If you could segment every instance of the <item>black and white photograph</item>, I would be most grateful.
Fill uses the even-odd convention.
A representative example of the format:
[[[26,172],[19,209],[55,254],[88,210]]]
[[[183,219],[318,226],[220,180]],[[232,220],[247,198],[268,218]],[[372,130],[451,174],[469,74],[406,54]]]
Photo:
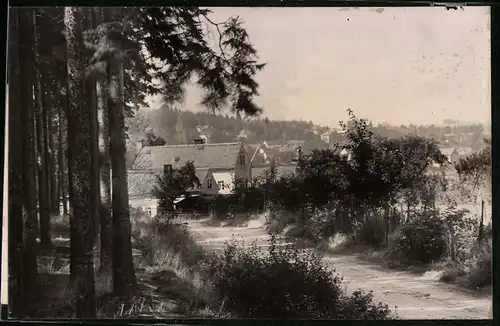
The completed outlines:
[[[420,7],[40,7],[10,7],[8,14],[4,190],[1,305],[8,305],[8,319],[256,319],[392,320],[397,319],[492,319],[492,188],[490,7],[483,6],[448,7],[427,5]]]

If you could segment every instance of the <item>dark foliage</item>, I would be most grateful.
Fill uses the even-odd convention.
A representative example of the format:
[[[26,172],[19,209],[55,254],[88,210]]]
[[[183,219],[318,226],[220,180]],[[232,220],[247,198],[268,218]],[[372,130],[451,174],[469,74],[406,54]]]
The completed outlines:
[[[395,257],[404,257],[404,259],[411,263],[415,262],[420,263],[428,263],[441,260],[446,254],[448,249],[447,240],[447,229],[444,221],[434,216],[420,214],[402,226],[397,238],[395,240],[395,246],[391,250],[391,254]]]
[[[345,295],[342,279],[334,271],[324,267],[321,261],[321,257],[312,252],[305,253],[293,247],[277,247],[275,238],[271,238],[268,252],[262,252],[256,246],[249,249],[242,249],[235,243],[229,244],[223,253],[212,258],[206,267],[206,271],[212,280],[220,302],[224,302],[225,307],[234,312],[238,317],[253,318],[324,318],[347,319],[388,319],[391,312],[386,305],[373,303],[371,295],[357,292],[351,296]]]
[[[361,237],[371,245],[380,247],[387,236],[389,220],[392,216],[393,206],[403,197],[411,198],[413,205],[418,203],[431,207],[442,184],[441,175],[428,175],[428,168],[434,163],[444,164],[445,159],[434,140],[412,136],[407,136],[397,139],[390,139],[372,135],[365,120],[356,118],[351,110],[349,123],[343,124],[347,141],[343,144],[336,144],[333,149],[317,149],[308,154],[299,149],[297,155],[297,168],[295,174],[284,177],[277,177],[270,169],[257,184],[265,192],[266,204],[270,209],[287,211],[298,217],[293,220],[312,231],[303,234],[329,237],[334,232],[340,232]],[[383,219],[377,221],[366,218],[371,211],[382,211]],[[322,230],[314,231],[313,225],[321,225]],[[325,209],[329,210],[328,215],[320,212]],[[278,214],[270,218],[278,218]],[[372,234],[371,238],[366,236]]]
[[[191,193],[189,190],[195,189],[202,184],[196,175],[196,170],[192,162],[187,162],[185,165],[178,169],[173,169],[170,174],[164,174],[158,177],[158,183],[153,188],[154,197],[159,199],[158,205],[159,213],[162,214],[174,211],[174,201],[181,196],[189,197]]]
[[[483,181],[485,177],[491,181],[491,168],[492,164],[491,139],[485,139],[486,147],[477,153],[474,153],[462,159],[455,164],[455,168],[458,173],[460,177],[463,181],[472,183],[476,186]]]
[[[161,137],[157,137],[152,131],[150,131],[146,133],[146,138],[143,145],[146,146],[161,146],[166,145],[166,141],[162,138]]]
[[[258,85],[254,79],[256,73],[264,68],[265,64],[257,62],[257,51],[249,41],[249,37],[239,17],[231,17],[223,23],[214,23],[210,18],[211,10],[192,7],[152,7],[138,9],[138,18],[141,28],[141,38],[151,56],[158,59],[163,69],[157,69],[156,77],[160,78],[163,82],[162,94],[165,100],[169,103],[181,100],[184,95],[184,84],[190,81],[192,76],[197,76],[196,83],[207,92],[202,101],[203,105],[214,112],[221,110],[229,101],[231,110],[235,112],[242,112],[250,116],[259,114],[262,110],[254,103],[252,98],[258,94]],[[208,23],[217,33],[218,45],[216,51],[207,40],[208,32],[204,30],[203,23]]]

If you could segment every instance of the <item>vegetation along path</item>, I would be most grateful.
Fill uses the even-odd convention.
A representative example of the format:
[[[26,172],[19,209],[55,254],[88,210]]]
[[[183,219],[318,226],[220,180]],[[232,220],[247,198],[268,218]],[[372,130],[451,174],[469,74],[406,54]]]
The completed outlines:
[[[333,265],[337,271],[348,282],[348,290],[352,292],[358,289],[368,291],[372,290],[375,300],[386,303],[392,308],[397,307],[396,312],[401,319],[488,319],[488,310],[491,305],[492,300],[491,296],[479,296],[457,289],[452,286],[438,282],[436,273],[430,272],[421,275],[408,272],[388,270],[373,264],[361,261],[356,256],[341,255],[324,257],[325,262]],[[203,221],[189,221],[188,226],[200,244],[209,250],[221,250],[225,247],[225,243],[234,236],[242,240],[249,245],[254,242],[265,247],[268,236],[263,227],[256,221],[251,221],[247,227],[223,227],[205,226]]]

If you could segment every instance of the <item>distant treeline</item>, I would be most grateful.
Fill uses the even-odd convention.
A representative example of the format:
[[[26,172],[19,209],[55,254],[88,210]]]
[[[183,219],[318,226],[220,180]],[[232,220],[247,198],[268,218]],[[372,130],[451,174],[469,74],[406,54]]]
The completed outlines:
[[[304,149],[324,148],[328,146],[321,139],[320,135],[327,131],[329,127],[316,125],[312,121],[282,120],[270,120],[266,118],[256,118],[249,120],[240,120],[233,116],[225,115],[216,115],[206,112],[192,112],[169,108],[165,106],[158,110],[140,111],[128,121],[129,139],[136,140],[145,138],[148,131],[163,139],[169,144],[176,144],[191,143],[200,133],[200,126],[203,133],[207,134],[209,141],[215,143],[236,141],[240,131],[245,129],[248,143],[257,143],[265,141],[269,144],[285,143],[292,140],[305,140]],[[410,133],[423,137],[433,138],[443,145],[451,147],[470,147],[478,151],[483,144],[485,127],[479,124],[451,126],[443,126],[431,125],[425,126],[407,125],[393,126],[385,124],[374,124],[368,121],[368,126],[374,133],[383,137],[397,138]],[[340,133],[332,133],[331,142],[343,141],[344,136]],[[339,126],[334,126],[339,130]]]

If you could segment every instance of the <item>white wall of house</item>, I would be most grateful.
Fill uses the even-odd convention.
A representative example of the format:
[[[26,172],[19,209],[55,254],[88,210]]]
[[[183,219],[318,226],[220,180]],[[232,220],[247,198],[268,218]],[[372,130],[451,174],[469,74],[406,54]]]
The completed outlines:
[[[204,194],[211,195],[216,195],[219,193],[220,187],[219,187],[217,182],[211,173],[208,173],[205,179],[201,181],[201,188],[200,188],[196,190],[200,191]]]
[[[212,172],[214,178],[218,184],[219,186],[219,194],[230,194],[232,190],[234,187],[234,172],[228,171],[218,171],[216,172]]]
[[[134,208],[136,208],[136,209],[140,207],[143,211],[148,213],[149,214],[153,217],[157,215],[158,204],[158,200],[154,198],[130,198],[129,201],[129,205]]]

